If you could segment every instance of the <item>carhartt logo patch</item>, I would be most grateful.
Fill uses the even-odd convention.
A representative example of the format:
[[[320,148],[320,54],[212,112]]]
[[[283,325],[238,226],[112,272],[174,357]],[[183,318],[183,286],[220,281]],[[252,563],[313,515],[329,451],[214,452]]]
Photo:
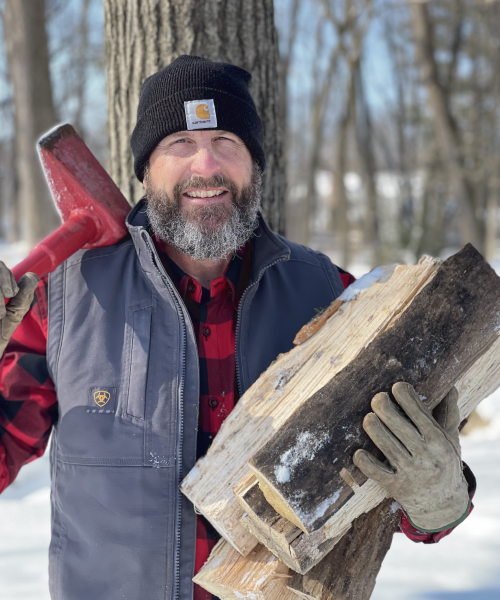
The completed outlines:
[[[187,129],[190,130],[205,128],[217,128],[217,118],[213,99],[202,99],[200,100],[188,101],[184,102],[187,125]]]
[[[106,387],[90,387],[86,413],[111,414],[115,412],[116,408],[116,388]]]

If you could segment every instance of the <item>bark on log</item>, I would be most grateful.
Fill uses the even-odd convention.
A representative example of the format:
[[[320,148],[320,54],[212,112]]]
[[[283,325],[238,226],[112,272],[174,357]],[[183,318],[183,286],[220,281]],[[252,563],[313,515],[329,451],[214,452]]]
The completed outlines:
[[[279,357],[239,401],[215,438],[206,456],[200,460],[183,482],[181,488],[185,494],[224,537],[243,554],[248,554],[258,542],[240,522],[244,512],[233,493],[233,489],[249,471],[247,462],[273,435],[286,420],[309,396],[322,387],[337,373],[350,363],[363,348],[369,344],[379,332],[385,330],[418,292],[432,277],[439,266],[439,261],[425,257],[418,265],[380,268],[352,285],[349,294],[320,330],[290,352]],[[354,516],[346,515],[340,510],[341,526],[327,537],[334,537],[358,515],[378,504],[386,496],[375,489],[367,493],[363,501],[354,505]],[[477,397],[477,390],[472,390],[472,399]],[[371,487],[366,483],[362,488],[367,491]]]
[[[447,260],[439,269],[432,281],[420,291],[392,327],[382,333],[340,373],[306,401],[249,463],[268,502],[283,516],[307,533],[317,530],[351,498],[366,478],[352,463],[352,456],[359,447],[375,452],[375,447],[362,428],[363,417],[370,411],[370,401],[377,392],[389,392],[396,381],[406,381],[414,386],[425,404],[432,410],[455,383],[496,341],[500,327],[500,279],[471,244]]]
[[[305,575],[295,574],[288,584],[288,588],[306,600],[368,600],[373,592],[377,576],[383,561],[391,545],[393,534],[397,530],[401,516],[401,510],[398,504],[389,499],[382,503],[367,514],[361,516],[353,522],[352,528],[323,560]]]

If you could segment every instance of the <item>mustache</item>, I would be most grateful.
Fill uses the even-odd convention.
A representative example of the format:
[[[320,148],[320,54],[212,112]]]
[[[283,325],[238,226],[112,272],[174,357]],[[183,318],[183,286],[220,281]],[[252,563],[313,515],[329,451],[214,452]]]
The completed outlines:
[[[182,193],[189,189],[196,189],[225,187],[232,195],[234,203],[237,203],[241,194],[236,185],[232,180],[226,178],[222,175],[215,175],[209,178],[197,177],[193,177],[183,183],[179,183],[174,187],[173,196],[179,201]]]

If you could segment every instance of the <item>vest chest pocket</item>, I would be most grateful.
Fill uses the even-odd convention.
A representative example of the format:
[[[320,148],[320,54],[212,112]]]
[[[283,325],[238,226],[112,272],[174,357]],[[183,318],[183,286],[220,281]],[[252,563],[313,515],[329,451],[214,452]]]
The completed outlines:
[[[129,327],[130,327],[129,336],[128,353],[125,376],[127,393],[126,410],[127,415],[144,421],[148,366],[151,331],[152,305],[144,307],[133,307],[130,314]]]

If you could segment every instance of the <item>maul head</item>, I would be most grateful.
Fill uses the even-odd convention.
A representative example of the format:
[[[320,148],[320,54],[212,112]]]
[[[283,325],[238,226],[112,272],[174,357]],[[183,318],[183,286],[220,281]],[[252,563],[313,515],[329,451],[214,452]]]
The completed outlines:
[[[127,234],[125,219],[131,208],[123,195],[71,125],[65,124],[57,127],[45,134],[38,142],[38,150],[47,181],[59,213],[63,221],[67,221],[72,213],[87,212],[93,216],[97,226],[97,236],[83,248],[93,248],[111,245],[117,242]]]

